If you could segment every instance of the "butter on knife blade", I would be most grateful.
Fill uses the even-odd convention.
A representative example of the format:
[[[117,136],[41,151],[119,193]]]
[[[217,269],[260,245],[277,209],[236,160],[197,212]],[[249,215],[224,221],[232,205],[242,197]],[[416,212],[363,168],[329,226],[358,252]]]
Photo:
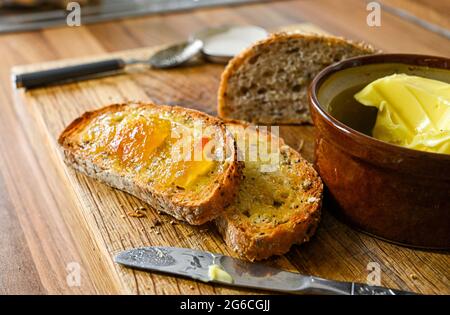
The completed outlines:
[[[222,267],[216,264],[213,264],[208,267],[208,274],[210,279],[212,280],[216,280],[220,282],[229,283],[229,284],[233,283],[233,279],[231,275],[227,272],[221,268]]]
[[[408,294],[412,293],[380,287],[371,286],[352,282],[341,282],[303,275],[274,268],[262,263],[252,263],[223,255],[185,248],[165,247],[158,247],[145,247],[132,249],[121,252],[115,257],[115,262],[131,268],[159,272],[186,277],[205,282],[211,282],[226,285],[296,294],[330,294],[353,295],[387,295]]]

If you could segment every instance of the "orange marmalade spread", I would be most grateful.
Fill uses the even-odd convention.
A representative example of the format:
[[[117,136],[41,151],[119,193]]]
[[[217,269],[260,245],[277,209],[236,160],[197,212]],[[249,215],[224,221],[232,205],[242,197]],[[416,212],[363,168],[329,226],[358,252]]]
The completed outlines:
[[[192,129],[167,118],[143,112],[126,112],[107,113],[96,118],[85,128],[80,136],[80,146],[83,152],[96,162],[111,168],[120,173],[138,177],[139,180],[164,187],[172,185],[183,189],[187,189],[206,176],[217,164],[214,160],[205,156],[205,148],[212,142],[210,137],[202,136],[197,141]]]

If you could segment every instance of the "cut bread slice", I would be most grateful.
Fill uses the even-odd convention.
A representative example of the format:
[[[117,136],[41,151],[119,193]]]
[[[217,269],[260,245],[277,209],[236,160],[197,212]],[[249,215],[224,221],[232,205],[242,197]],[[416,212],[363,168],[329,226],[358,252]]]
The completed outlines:
[[[218,93],[218,113],[221,118],[238,119],[260,124],[296,124],[311,123],[307,95],[307,90],[311,81],[322,69],[331,64],[347,58],[360,55],[372,54],[376,51],[368,45],[360,43],[354,43],[343,39],[330,36],[294,33],[276,33],[250,47],[231,60],[223,73]]]
[[[70,124],[62,133],[58,140],[63,149],[66,163],[81,172],[113,187],[127,192],[141,199],[154,208],[194,225],[199,225],[211,220],[220,215],[235,195],[243,164],[237,160],[236,143],[221,120],[198,111],[177,107],[138,103],[129,103],[108,106],[92,112],[87,112]]]
[[[303,159],[300,154],[284,143],[282,139],[266,131],[244,124],[235,121],[227,123],[227,128],[231,130],[237,140],[239,156],[245,156],[245,166],[236,199],[215,222],[226,243],[242,257],[251,261],[265,259],[274,255],[281,255],[287,252],[293,244],[298,244],[308,241],[315,231],[319,222],[323,188],[322,181],[310,163]],[[250,139],[257,139],[258,159],[251,159],[252,155],[248,150],[256,146]],[[272,148],[272,159],[260,159],[260,153],[268,150],[264,148]],[[244,134],[246,139],[242,141]],[[277,154],[279,159],[274,158]]]

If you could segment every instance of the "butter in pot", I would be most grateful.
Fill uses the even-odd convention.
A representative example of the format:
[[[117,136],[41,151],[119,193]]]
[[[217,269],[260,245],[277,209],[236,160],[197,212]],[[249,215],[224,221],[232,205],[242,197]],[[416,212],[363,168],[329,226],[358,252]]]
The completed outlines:
[[[376,80],[368,85],[354,96],[357,101],[366,106],[374,107],[378,109],[376,121],[372,131],[372,136],[380,140],[417,150],[439,153],[450,154],[450,84],[436,80],[404,74],[394,74]]]
[[[331,100],[328,108],[333,117],[356,130],[367,135],[386,142],[412,149],[435,153],[450,154],[450,84],[443,81],[418,76],[401,73],[384,76],[368,83],[354,85],[342,91]]]

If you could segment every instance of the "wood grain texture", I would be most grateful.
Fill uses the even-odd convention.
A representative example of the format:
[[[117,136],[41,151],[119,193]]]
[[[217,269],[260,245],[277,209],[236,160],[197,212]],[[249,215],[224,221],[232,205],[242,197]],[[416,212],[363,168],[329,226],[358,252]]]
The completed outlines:
[[[403,10],[421,19],[450,30],[450,1],[423,0],[380,0],[381,3],[389,6]]]
[[[0,89],[0,221],[1,240],[0,256],[6,263],[0,264],[0,293],[169,293],[200,294],[237,292],[227,288],[207,285],[183,279],[126,270],[112,264],[111,254],[120,249],[141,245],[172,245],[198,248],[231,254],[214,229],[194,228],[183,224],[171,225],[169,217],[164,217],[158,234],[150,227],[157,214],[149,210],[146,218],[136,219],[121,215],[141,203],[133,198],[95,182],[66,168],[55,145],[55,137],[69,121],[85,110],[99,107],[104,104],[131,99],[153,100],[157,102],[182,105],[215,113],[216,90],[222,67],[217,65],[163,72],[135,70],[133,74],[37,90],[27,93],[12,90],[9,82],[11,66],[69,58],[77,58],[154,45],[173,43],[202,28],[226,23],[255,24],[274,29],[284,25],[309,21],[331,33],[366,41],[386,51],[424,53],[449,56],[450,48],[446,39],[389,14],[384,15],[382,28],[370,28],[365,23],[365,2],[357,0],[339,1],[320,0],[316,1],[282,1],[270,4],[211,9],[111,22],[77,28],[59,28],[30,33],[0,36],[0,77],[3,83]],[[342,224],[326,211],[321,226],[312,242],[294,249],[289,255],[267,262],[288,269],[341,280],[365,281],[367,262],[380,262],[383,285],[425,293],[450,293],[449,254],[413,250],[386,243],[357,232]],[[300,131],[284,127],[281,133],[294,148],[302,145],[302,153],[311,158],[313,129],[299,126]],[[69,287],[66,281],[68,262],[80,262],[82,274],[81,287]],[[145,49],[134,53],[150,53]]]

